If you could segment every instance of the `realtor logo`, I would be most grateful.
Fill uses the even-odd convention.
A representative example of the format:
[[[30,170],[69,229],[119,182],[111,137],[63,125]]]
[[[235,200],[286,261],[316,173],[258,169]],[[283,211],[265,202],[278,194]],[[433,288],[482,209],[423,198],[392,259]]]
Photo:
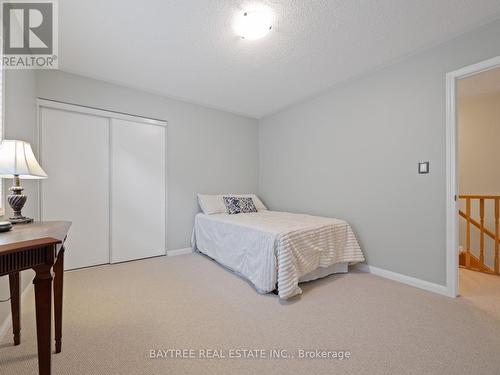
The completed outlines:
[[[56,0],[33,0],[28,2],[7,0],[2,2],[2,16],[3,30],[2,39],[3,49],[2,64],[4,68],[11,69],[58,69],[58,23],[57,4]]]

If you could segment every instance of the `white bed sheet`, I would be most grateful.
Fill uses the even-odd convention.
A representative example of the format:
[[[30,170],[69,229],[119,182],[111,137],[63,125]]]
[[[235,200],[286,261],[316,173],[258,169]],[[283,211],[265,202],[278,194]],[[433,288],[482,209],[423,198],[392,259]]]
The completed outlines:
[[[271,211],[258,211],[260,212],[231,215],[225,213],[209,215],[196,214],[193,235],[193,248],[203,253],[247,279],[262,293],[267,293],[275,289],[277,284],[280,298],[286,299],[302,292],[297,284],[305,279],[310,280],[319,277],[324,277],[328,272],[345,271],[341,264],[361,262],[365,259],[348,223],[342,220],[308,215]]]

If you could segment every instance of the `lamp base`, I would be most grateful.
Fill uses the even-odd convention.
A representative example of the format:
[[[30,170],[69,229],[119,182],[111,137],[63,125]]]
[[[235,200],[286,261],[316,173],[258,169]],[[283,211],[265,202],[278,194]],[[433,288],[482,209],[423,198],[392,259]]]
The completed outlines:
[[[9,220],[12,224],[22,224],[29,223],[33,222],[33,219],[28,217],[23,216],[21,211],[25,204],[27,199],[26,195],[22,194],[23,189],[24,190],[20,184],[19,176],[14,175],[14,182],[13,186],[9,189],[11,193],[7,196],[7,200],[13,211],[13,217],[10,217]]]
[[[13,217],[9,218],[9,223],[10,221],[13,225],[18,224],[24,224],[31,223],[35,220],[32,218],[22,216],[19,216],[21,217]]]

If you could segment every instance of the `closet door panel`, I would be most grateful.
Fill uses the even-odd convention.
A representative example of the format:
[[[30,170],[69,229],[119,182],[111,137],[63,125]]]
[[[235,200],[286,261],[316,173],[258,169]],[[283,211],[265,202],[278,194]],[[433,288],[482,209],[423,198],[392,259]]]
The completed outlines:
[[[101,117],[61,110],[40,107],[40,149],[41,164],[48,174],[48,179],[41,181],[41,220],[67,220],[73,223],[66,242],[65,269],[71,269],[109,263],[109,119]]]
[[[118,262],[161,255],[166,254],[165,234],[166,212],[165,131],[165,127],[116,119],[111,119],[111,262]]]

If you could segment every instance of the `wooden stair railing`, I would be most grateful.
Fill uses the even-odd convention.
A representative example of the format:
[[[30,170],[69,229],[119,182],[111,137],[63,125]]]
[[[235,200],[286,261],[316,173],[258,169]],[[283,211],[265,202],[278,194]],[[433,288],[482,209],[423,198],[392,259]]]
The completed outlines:
[[[467,255],[465,251],[464,251],[459,254],[459,262],[460,266],[476,271],[485,273],[490,274],[495,274],[494,270],[485,265],[481,265],[479,260],[476,256],[471,253],[470,253],[468,258],[467,259]],[[466,262],[468,262],[470,266],[466,266]]]
[[[465,213],[459,209],[459,215],[466,220],[466,249],[460,257],[460,265],[470,269],[478,270],[478,271],[500,275],[500,262],[499,258],[500,238],[500,196],[492,195],[460,195],[459,198],[465,200]],[[494,240],[494,270],[484,264],[485,240],[485,235]],[[494,206],[495,228],[494,232],[485,227],[485,200],[494,200]],[[471,225],[479,229],[480,233],[479,250],[479,259],[471,253]],[[479,200],[479,223],[471,217],[471,200]]]

